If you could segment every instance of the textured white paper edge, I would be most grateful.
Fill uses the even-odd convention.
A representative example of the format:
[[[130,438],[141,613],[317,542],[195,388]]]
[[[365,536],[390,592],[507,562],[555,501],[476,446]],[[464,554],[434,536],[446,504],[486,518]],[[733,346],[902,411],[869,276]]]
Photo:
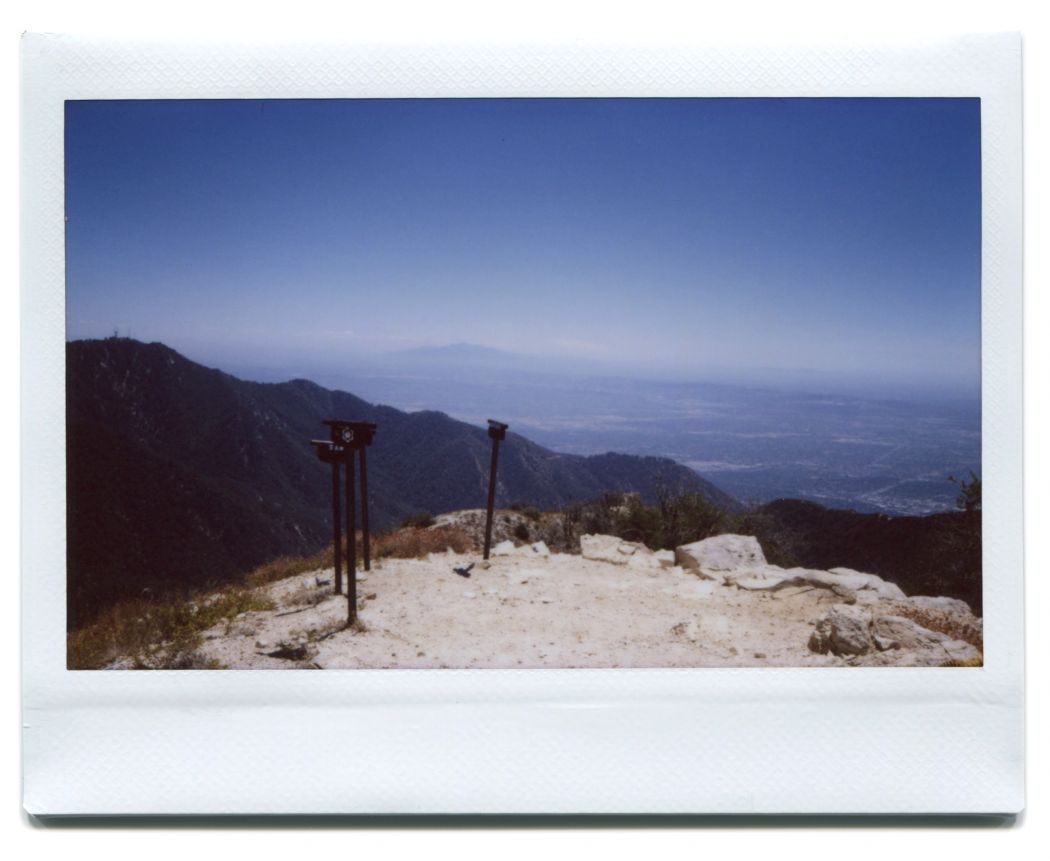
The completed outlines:
[[[24,805],[31,814],[311,813],[1014,813],[1023,807],[1023,682],[1021,402],[1021,135],[1020,40],[1010,34],[877,44],[425,45],[122,42],[32,35],[23,38],[22,214],[23,686]],[[63,100],[82,98],[504,96],[663,96],[961,96],[982,98],[983,242],[983,423],[985,667],[978,669],[824,669],[243,672],[70,672],[65,670]]]

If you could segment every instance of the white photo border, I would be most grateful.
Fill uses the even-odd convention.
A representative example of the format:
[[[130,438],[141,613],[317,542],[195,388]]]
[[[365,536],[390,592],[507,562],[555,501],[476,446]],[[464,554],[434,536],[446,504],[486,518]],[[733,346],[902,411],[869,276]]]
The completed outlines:
[[[35,815],[507,813],[904,814],[1011,814],[1023,808],[1022,294],[1021,47],[1016,33],[880,43],[424,44],[122,41],[53,35],[23,36],[22,211],[22,530],[24,807]],[[981,98],[984,607],[984,668],[719,669],[127,672],[67,671],[65,650],[64,187],[62,183],[65,99],[490,97],[972,96]]]

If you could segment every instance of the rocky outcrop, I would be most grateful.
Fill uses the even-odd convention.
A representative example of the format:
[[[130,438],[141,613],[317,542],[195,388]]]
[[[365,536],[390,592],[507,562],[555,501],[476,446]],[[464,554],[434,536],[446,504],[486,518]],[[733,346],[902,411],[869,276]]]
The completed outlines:
[[[871,627],[872,621],[870,612],[859,607],[843,604],[837,604],[821,619],[817,622],[809,642],[809,647],[815,652],[849,656],[866,654],[872,647]]]
[[[836,568],[826,571],[799,568],[785,569],[768,563],[760,545],[754,537],[728,534],[714,537],[676,548],[675,555],[679,564],[701,577],[718,581],[741,589],[774,591],[791,586],[828,589],[848,603],[876,600],[902,600],[906,597],[899,587],[877,576],[845,568]]]
[[[868,608],[836,603],[816,624],[808,646],[816,652],[851,658],[868,658],[860,662],[868,664],[919,666],[938,666],[950,663],[972,663],[980,660],[980,652],[971,644],[937,631],[932,631],[905,617],[882,613],[878,608]]]
[[[640,568],[656,568],[663,567],[659,558],[647,547],[640,543],[626,541],[616,536],[584,534],[580,540],[581,555],[586,559],[614,564]]]
[[[584,535],[580,545],[584,558],[631,567],[658,569],[678,563],[678,570],[710,582],[710,589],[725,587],[743,591],[773,593],[792,588],[790,596],[819,589],[835,602],[814,624],[808,643],[810,651],[840,658],[847,662],[874,665],[937,666],[947,664],[972,664],[980,662],[981,623],[965,602],[945,597],[917,596],[908,598],[898,585],[872,574],[841,567],[825,571],[801,568],[786,569],[768,563],[759,542],[754,537],[728,534],[677,547],[672,555],[668,550],[651,551],[643,545],[607,535]],[[675,636],[693,642],[701,635],[695,621],[677,623],[671,630]]]
[[[747,569],[762,568],[768,565],[761,547],[755,537],[727,534],[706,539],[675,548],[675,561],[685,569],[695,571],[698,575],[707,579],[720,579],[725,572]]]
[[[749,568],[726,572],[723,576],[724,582],[742,589],[775,591],[787,587],[807,587],[827,589],[848,603],[867,603],[878,600],[902,600],[906,597],[899,587],[875,575],[855,571],[851,569],[838,568],[827,571],[797,568],[785,569],[770,564],[759,568]]]

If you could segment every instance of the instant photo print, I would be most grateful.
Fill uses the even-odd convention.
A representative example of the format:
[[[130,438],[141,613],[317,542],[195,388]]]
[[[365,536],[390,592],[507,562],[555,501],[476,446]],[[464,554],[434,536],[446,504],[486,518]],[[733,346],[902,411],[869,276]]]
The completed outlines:
[[[978,35],[893,43],[588,45],[296,44],[126,41],[28,34],[22,43],[24,808],[34,816],[216,814],[1015,814],[1024,807],[1021,450],[1021,64],[1017,35]]]

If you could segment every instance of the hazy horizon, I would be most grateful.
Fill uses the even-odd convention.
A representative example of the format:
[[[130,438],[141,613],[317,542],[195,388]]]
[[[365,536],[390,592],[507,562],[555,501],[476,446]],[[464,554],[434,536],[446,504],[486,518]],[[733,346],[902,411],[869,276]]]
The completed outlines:
[[[978,392],[980,377],[980,107],[974,99],[468,99],[464,100],[353,100],[70,102],[66,103],[67,337],[104,337],[116,330],[227,367],[296,365],[333,368],[406,349],[467,343],[549,360],[673,378],[760,371]]]
[[[243,356],[220,345],[188,340],[173,343],[158,341],[196,363],[217,369],[247,381],[275,383],[304,378],[333,389],[342,389],[372,401],[410,410],[413,406],[374,390],[362,393],[354,389],[363,380],[377,381],[407,377],[440,381],[476,381],[479,377],[499,380],[502,374],[511,387],[529,377],[564,376],[576,381],[612,379],[628,381],[707,385],[829,394],[880,400],[916,401],[929,398],[980,403],[981,395],[979,381],[933,381],[873,374],[841,373],[808,368],[712,365],[676,369],[556,355],[515,353],[486,345],[465,343],[425,345],[421,347],[352,355],[335,362],[311,352],[284,354],[272,351],[260,356]],[[67,337],[67,341],[94,340],[116,337],[148,342],[132,331],[113,330],[104,335],[81,338]],[[424,409],[444,409],[436,401]]]

